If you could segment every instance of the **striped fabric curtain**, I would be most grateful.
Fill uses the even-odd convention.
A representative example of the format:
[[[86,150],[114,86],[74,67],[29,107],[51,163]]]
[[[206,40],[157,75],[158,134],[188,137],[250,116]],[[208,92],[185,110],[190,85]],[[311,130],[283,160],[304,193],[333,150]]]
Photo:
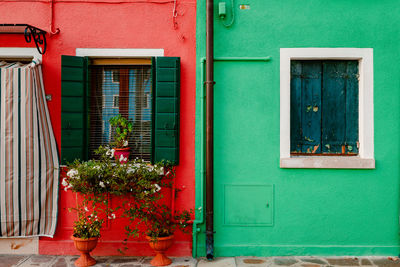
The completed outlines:
[[[0,237],[54,236],[57,221],[59,178],[59,162],[56,144],[47,107],[40,63],[33,62],[29,64],[0,62],[0,145]]]

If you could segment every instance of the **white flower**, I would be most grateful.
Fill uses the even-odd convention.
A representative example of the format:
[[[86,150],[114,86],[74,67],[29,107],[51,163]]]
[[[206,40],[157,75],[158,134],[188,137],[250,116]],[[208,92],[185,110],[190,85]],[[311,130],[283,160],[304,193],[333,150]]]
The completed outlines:
[[[105,188],[105,184],[101,181],[99,183],[100,187]]]
[[[99,170],[100,168],[100,166],[96,165],[97,166],[93,166],[93,169]]]
[[[155,192],[157,192],[161,190],[161,188],[158,184],[154,184],[155,190]]]
[[[106,151],[106,155],[110,157],[111,158],[115,157],[114,156],[114,154],[115,150],[113,149],[109,149]]]
[[[128,145],[128,141],[126,139],[123,144],[124,147],[127,147]]]
[[[131,167],[130,166],[127,170],[128,175],[129,174],[137,172],[135,171],[137,170]]]
[[[87,213],[89,210],[85,205],[84,209]]]
[[[108,218],[109,219],[115,219],[116,217],[116,216],[113,212],[110,217],[109,215]]]
[[[72,188],[72,185],[70,184],[67,185],[69,186],[64,187],[64,191],[66,191],[70,188]]]
[[[78,174],[79,174],[77,170],[73,169],[72,169],[67,172],[67,176],[69,176],[71,178],[76,178]]]
[[[153,171],[154,169],[155,168],[151,165],[148,165],[147,167],[148,171]]]
[[[63,178],[62,183],[63,186],[66,187],[70,184],[66,181],[66,178]]]
[[[121,154],[119,160],[121,162],[125,162],[129,159],[126,158]]]
[[[162,167],[156,172],[160,175],[163,175],[164,173],[164,168]]]

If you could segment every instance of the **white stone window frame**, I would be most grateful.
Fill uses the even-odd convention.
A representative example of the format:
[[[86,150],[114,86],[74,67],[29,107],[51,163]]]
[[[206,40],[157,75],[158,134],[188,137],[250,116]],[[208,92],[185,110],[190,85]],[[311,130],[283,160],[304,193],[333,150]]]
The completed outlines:
[[[1,47],[0,50],[0,59],[5,59],[9,58],[14,59],[30,59],[34,60],[37,59],[42,60],[42,56],[38,51],[36,48],[16,47]]]
[[[321,168],[344,169],[375,169],[374,148],[374,136],[373,81],[373,48],[281,48],[280,51],[280,168]],[[290,69],[292,60],[358,60],[359,64],[359,150],[358,156],[295,156],[290,154]]]

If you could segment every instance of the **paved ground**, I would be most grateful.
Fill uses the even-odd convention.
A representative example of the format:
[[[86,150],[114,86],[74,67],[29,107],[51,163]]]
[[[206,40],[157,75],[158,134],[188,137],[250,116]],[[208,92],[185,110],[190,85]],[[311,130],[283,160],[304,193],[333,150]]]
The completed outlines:
[[[236,257],[218,258],[213,261],[208,261],[202,258],[194,259],[189,257],[185,258],[173,258],[173,263],[169,266],[174,267],[273,267],[284,267],[288,266],[293,267],[331,267],[335,266],[339,267],[350,266],[377,267],[400,267],[400,259],[396,257],[315,257],[308,256],[304,257]],[[36,267],[74,267],[73,263],[77,258],[77,256],[59,256],[37,255],[0,255],[0,267],[27,267],[31,266]],[[150,258],[146,257],[94,257],[99,262],[94,266],[99,267],[149,267]]]

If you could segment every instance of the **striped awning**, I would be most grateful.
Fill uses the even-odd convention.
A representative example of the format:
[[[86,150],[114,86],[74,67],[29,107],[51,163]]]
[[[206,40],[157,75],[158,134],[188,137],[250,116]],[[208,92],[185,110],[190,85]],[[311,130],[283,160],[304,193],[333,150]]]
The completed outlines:
[[[0,237],[54,236],[57,221],[59,178],[59,162],[56,144],[47,107],[40,64],[34,61],[29,64],[0,62],[0,179]]]

